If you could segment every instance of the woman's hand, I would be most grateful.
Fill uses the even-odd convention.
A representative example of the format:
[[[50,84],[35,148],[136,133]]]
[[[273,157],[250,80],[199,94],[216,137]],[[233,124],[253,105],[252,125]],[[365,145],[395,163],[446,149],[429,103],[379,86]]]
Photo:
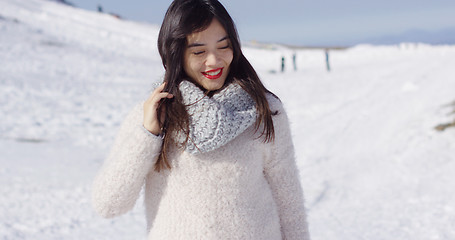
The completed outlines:
[[[143,125],[148,131],[157,136],[161,134],[161,130],[160,126],[159,121],[164,122],[165,115],[163,112],[159,114],[157,113],[157,109],[160,105],[160,101],[164,98],[173,98],[174,96],[167,92],[162,92],[164,89],[166,83],[163,83],[153,91],[149,97],[144,103],[143,108],[144,114]],[[160,119],[157,118],[160,117]]]

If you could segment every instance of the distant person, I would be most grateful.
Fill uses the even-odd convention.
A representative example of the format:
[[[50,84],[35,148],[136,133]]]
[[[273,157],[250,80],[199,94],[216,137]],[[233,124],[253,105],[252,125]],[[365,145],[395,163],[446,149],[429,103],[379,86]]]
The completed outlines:
[[[281,72],[284,72],[285,70],[285,59],[284,55],[281,59]]]
[[[97,6],[98,12],[102,13],[103,11],[103,9],[101,5],[99,5]]]
[[[148,239],[187,239],[222,240],[226,239],[283,240],[310,240],[303,197],[288,118],[280,100],[264,86],[252,66],[243,54],[233,20],[220,2],[213,0],[174,0],[167,11],[158,36],[158,49],[165,69],[164,82],[154,90],[146,101],[138,104],[127,116],[120,129],[110,154],[96,178],[92,190],[93,204],[96,211],[104,217],[114,217],[125,213],[132,209],[144,185],[145,193],[144,198],[148,229]]]
[[[329,54],[329,50],[327,47],[325,50],[325,58],[327,71],[330,72],[331,70],[330,65]]]
[[[294,71],[297,71],[296,57],[296,53],[293,53],[292,60],[293,58],[293,65]]]

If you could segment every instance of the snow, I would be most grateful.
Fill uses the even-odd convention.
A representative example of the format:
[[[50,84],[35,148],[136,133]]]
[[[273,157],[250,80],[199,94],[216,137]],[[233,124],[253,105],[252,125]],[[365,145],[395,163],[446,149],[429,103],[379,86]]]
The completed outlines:
[[[243,50],[269,89],[280,97],[290,117],[297,160],[306,197],[312,238],[316,240],[363,239],[373,240],[388,239],[455,240],[455,127],[440,132],[433,128],[439,124],[453,121],[455,104],[455,46],[438,46],[404,43],[391,46],[359,45],[346,50],[330,50],[331,73],[326,71],[324,49],[291,49],[277,45],[267,48],[248,45]],[[141,199],[130,213],[114,219],[102,219],[93,212],[90,203],[90,184],[108,151],[120,123],[133,105],[147,96],[154,82],[160,81],[164,72],[155,46],[159,26],[116,19],[110,16],[42,0],[0,0],[0,195],[0,239],[145,239],[145,218]],[[291,56],[296,53],[298,70],[293,71]],[[286,71],[280,72],[282,55],[286,58]]]

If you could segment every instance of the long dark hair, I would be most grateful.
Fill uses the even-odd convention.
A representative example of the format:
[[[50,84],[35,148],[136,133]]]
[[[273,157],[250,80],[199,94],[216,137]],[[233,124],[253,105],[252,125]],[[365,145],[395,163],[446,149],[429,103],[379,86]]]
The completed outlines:
[[[225,82],[226,85],[232,82],[238,83],[252,98],[255,101],[258,112],[258,116],[255,124],[256,132],[263,125],[261,136],[266,143],[274,140],[274,129],[272,119],[272,115],[277,114],[271,112],[268,102],[266,98],[266,93],[270,93],[261,82],[256,72],[242,53],[239,38],[236,28],[232,19],[221,3],[216,0],[174,0],[168,9],[162,23],[158,38],[158,48],[165,70],[164,82],[167,82],[164,91],[174,94],[174,99],[164,99],[157,111],[165,113],[165,120],[161,125],[165,134],[162,148],[155,167],[157,171],[170,167],[166,154],[172,145],[177,143],[171,137],[178,131],[182,131],[186,134],[188,142],[189,126],[189,116],[183,103],[181,94],[178,88],[181,81],[185,79],[190,80],[184,70],[184,54],[187,44],[187,36],[195,32],[199,32],[205,30],[210,24],[214,18],[221,23],[228,35],[233,53],[233,59],[230,66],[230,71]]]

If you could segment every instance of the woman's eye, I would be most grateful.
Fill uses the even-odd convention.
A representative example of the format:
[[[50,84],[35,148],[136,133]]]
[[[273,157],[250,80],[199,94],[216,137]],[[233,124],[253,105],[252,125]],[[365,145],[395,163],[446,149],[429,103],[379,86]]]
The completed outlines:
[[[193,52],[194,55],[200,55],[204,53],[206,51],[196,51],[198,52]]]
[[[218,48],[221,49],[227,49],[231,47],[228,45],[227,45],[223,47]]]

